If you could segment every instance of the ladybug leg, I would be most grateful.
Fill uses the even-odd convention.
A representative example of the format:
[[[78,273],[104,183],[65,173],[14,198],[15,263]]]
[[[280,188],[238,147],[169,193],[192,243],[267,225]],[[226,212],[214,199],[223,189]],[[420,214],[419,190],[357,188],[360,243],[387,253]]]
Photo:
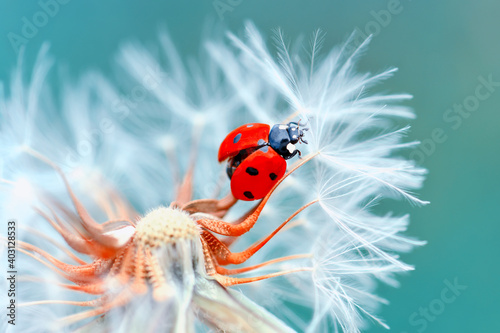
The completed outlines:
[[[300,150],[296,149],[290,156],[288,159],[290,159],[294,157],[294,156],[298,154],[300,159],[301,157],[302,159],[302,156]]]
[[[232,253],[225,244],[208,231],[204,230],[201,233],[202,238],[204,239],[214,255],[215,258],[220,265],[235,264],[240,264],[244,262],[254,255],[259,250],[271,239],[290,221],[303,210],[315,203],[319,200],[314,200],[299,209],[288,218],[277,228],[273,232],[263,239],[259,241],[246,250],[238,253]]]
[[[255,224],[257,220],[273,192],[282,181],[292,173],[306,163],[311,160],[319,154],[318,152],[307,156],[303,159],[282,177],[273,187],[269,192],[261,201],[254,211],[240,223],[235,225],[235,224],[225,222],[220,220],[206,219],[200,219],[196,221],[200,226],[217,234],[228,236],[239,236],[244,234],[250,230]]]

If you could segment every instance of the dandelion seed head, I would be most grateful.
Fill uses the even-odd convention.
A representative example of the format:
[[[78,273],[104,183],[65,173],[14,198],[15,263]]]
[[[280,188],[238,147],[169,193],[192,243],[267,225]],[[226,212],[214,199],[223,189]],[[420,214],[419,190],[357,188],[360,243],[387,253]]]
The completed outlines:
[[[165,207],[161,207],[152,211],[142,218],[137,225],[134,241],[146,247],[157,248],[167,244],[175,243],[177,240],[184,239],[194,241],[199,237],[199,232],[197,227],[193,220],[185,213],[178,210]]]
[[[252,23],[247,23],[245,39],[228,33],[228,40],[207,39],[200,61],[179,55],[167,33],[160,33],[157,52],[136,43],[127,43],[120,51],[116,61],[120,64],[118,83],[92,70],[75,82],[63,78],[60,104],[53,97],[48,77],[53,62],[47,55],[47,45],[40,53],[28,83],[23,81],[24,63],[13,73],[10,94],[0,91],[0,115],[2,214],[13,212],[28,229],[33,226],[40,230],[22,239],[27,262],[22,271],[44,279],[41,289],[33,280],[22,291],[22,301],[61,300],[94,301],[86,314],[68,304],[26,307],[27,311],[49,312],[72,329],[80,327],[78,321],[92,329],[107,331],[147,330],[152,331],[182,331],[214,329],[240,332],[338,331],[358,332],[372,321],[387,326],[376,314],[378,306],[387,302],[375,293],[379,283],[397,286],[397,274],[414,268],[400,260],[398,254],[425,243],[405,235],[410,216],[381,210],[376,204],[387,199],[402,199],[416,205],[427,203],[414,193],[422,184],[426,171],[399,154],[417,143],[405,141],[409,128],[398,125],[415,117],[414,111],[402,104],[411,97],[408,93],[378,93],[376,86],[395,74],[395,69],[374,73],[359,73],[355,62],[367,49],[369,40],[351,49],[352,37],[333,50],[321,50],[325,35],[316,31],[306,53],[301,42],[292,43],[278,30],[274,36],[277,51],[268,49],[265,38]],[[271,125],[299,121],[309,128],[304,137],[309,144],[297,143],[303,159],[288,160],[288,170],[301,165],[279,185],[253,221],[252,203],[226,203],[229,185],[224,166],[217,163],[217,149],[227,133],[246,122],[259,122]],[[77,208],[55,168],[48,170],[47,159],[57,166],[76,196],[82,199]],[[257,252],[249,255],[255,243],[276,231]],[[95,274],[83,283],[79,279],[93,269]],[[307,207],[278,229],[300,207]],[[61,284],[69,285],[81,291],[61,289]],[[291,256],[295,258],[266,264],[266,262]],[[92,220],[80,213],[83,206]]]

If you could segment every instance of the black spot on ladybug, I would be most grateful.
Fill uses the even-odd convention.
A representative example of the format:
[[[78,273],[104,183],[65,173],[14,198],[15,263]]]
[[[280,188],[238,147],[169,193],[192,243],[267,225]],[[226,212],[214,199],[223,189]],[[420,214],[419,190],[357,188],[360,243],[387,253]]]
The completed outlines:
[[[247,128],[253,127],[255,125],[251,124],[249,124],[248,123]]]
[[[238,133],[233,140],[233,143],[236,144],[240,139],[242,135],[241,133]]]
[[[274,181],[277,177],[278,176],[274,173],[270,173],[269,176],[272,181]]]
[[[254,198],[253,194],[249,191],[246,191],[242,194],[246,195],[244,196],[250,199],[254,199]]]
[[[247,167],[246,171],[249,175],[254,176],[258,175],[259,171],[258,173],[258,170],[252,167]]]
[[[264,151],[262,152],[267,153],[269,148],[269,146],[265,146],[261,148],[258,150]]]

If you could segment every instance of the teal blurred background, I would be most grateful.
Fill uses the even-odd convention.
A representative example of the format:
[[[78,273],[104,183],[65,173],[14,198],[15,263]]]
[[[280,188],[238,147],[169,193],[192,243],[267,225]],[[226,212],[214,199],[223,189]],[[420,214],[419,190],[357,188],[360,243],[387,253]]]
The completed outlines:
[[[412,124],[411,138],[425,143],[410,155],[431,171],[419,196],[433,203],[423,208],[411,208],[412,222],[409,234],[429,241],[428,245],[403,257],[418,269],[400,278],[402,285],[397,289],[382,287],[379,293],[391,302],[379,313],[396,332],[500,332],[499,299],[500,224],[498,210],[500,199],[498,169],[500,153],[500,0],[467,1],[463,0],[426,1],[422,0],[347,1],[343,0],[278,1],[274,0],[221,0],[235,5],[219,16],[212,1],[97,1],[65,0],[66,4],[51,9],[55,14],[27,40],[26,59],[31,64],[44,40],[51,43],[51,55],[74,77],[91,68],[111,75],[115,55],[121,43],[134,38],[149,45],[155,43],[159,29],[166,26],[183,55],[197,55],[205,22],[218,22],[234,32],[241,32],[245,19],[252,19],[260,30],[270,35],[273,28],[280,27],[292,38],[301,34],[307,36],[319,27],[326,32],[325,49],[342,42],[353,30],[373,33],[374,37],[368,52],[360,64],[362,70],[378,71],[394,65],[401,70],[383,87],[394,92],[410,92],[416,97],[408,103],[417,111],[418,118]],[[43,7],[36,1],[3,0],[0,5],[0,80],[6,80],[18,59],[9,37],[10,32],[21,36],[24,16],[31,21]],[[464,286],[453,292],[448,285],[454,283]],[[374,327],[368,332],[385,332],[382,328]],[[461,113],[456,111],[465,103]],[[494,82],[485,85],[484,80]]]

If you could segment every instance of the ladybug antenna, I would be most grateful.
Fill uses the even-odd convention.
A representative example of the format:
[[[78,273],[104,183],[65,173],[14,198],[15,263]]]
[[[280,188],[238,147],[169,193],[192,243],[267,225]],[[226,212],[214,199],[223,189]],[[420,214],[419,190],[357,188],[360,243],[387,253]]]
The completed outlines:
[[[303,124],[301,124],[301,120],[303,119],[299,119],[299,121],[297,123],[299,127],[302,126],[303,126],[307,125],[308,121],[307,119],[306,122]]]
[[[301,137],[303,134],[302,132],[308,131],[310,129],[306,127],[305,127],[301,129],[299,128],[302,126],[303,126],[307,125],[308,121],[307,121],[303,124],[301,124],[301,120],[303,119],[299,119],[299,121],[297,123],[298,128],[301,130]]]
[[[298,123],[297,123],[300,135],[299,136],[299,142],[306,144],[309,142],[303,139],[304,133],[305,132],[309,130],[310,129],[306,127],[301,129],[300,130],[300,126],[304,126],[308,123],[307,122],[303,124],[299,123],[301,122],[301,119],[299,119]],[[299,153],[299,158],[300,156],[300,151]]]

